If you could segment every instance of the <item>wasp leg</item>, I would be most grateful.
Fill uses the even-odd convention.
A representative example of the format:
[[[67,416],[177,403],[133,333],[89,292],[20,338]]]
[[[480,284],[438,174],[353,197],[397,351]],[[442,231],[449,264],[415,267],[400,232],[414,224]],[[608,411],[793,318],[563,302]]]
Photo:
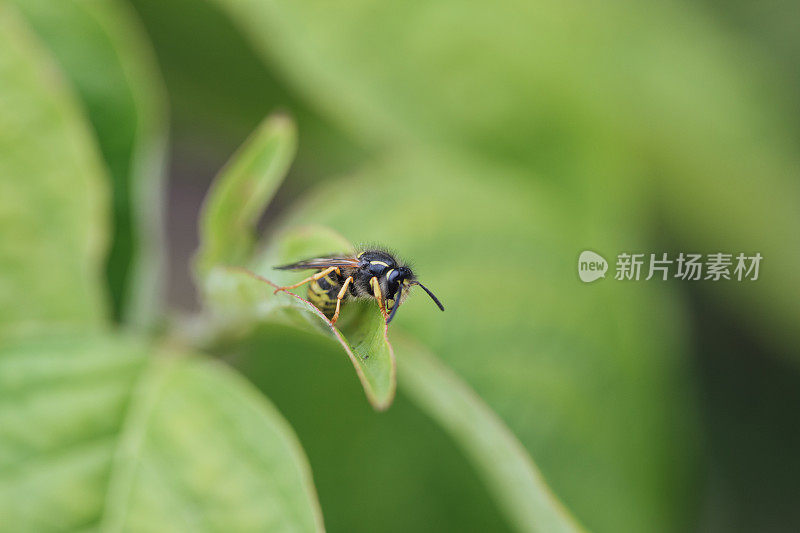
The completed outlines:
[[[349,284],[354,281],[354,277],[350,276],[345,281],[340,291],[337,296],[337,300],[335,312],[331,320],[331,324],[336,324],[339,315],[341,303],[342,300],[346,295]]]
[[[317,280],[329,274],[334,271],[340,270],[336,267],[329,267],[293,285],[281,287],[276,288],[274,292],[276,294],[281,291],[285,291],[289,290],[294,289],[312,281]]]
[[[385,308],[382,293],[379,282],[377,278],[373,276],[370,280],[370,285],[372,286],[374,295],[377,300],[382,314],[385,320],[388,318],[388,314]]]

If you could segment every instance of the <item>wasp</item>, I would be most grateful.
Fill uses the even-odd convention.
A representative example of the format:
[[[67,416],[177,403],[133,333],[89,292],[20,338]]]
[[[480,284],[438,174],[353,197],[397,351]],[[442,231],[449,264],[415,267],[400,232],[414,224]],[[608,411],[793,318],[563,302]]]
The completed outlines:
[[[444,311],[444,306],[432,292],[417,280],[410,267],[397,260],[391,253],[381,250],[365,250],[354,256],[334,255],[308,259],[285,265],[274,267],[280,270],[318,270],[314,274],[293,285],[277,288],[275,292],[292,290],[308,283],[308,298],[318,308],[335,324],[339,316],[342,302],[350,298],[376,299],[387,326],[391,321],[413,286],[419,286],[428,294],[440,310]]]

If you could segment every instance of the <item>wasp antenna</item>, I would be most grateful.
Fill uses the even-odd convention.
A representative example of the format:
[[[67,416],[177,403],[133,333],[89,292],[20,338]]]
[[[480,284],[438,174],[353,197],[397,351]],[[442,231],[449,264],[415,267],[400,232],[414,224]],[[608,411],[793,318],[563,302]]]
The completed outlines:
[[[390,313],[386,321],[387,326],[391,322],[395,315],[400,305],[401,297],[402,285],[398,289],[397,293],[394,298],[394,304]]]
[[[415,280],[414,284],[419,286],[426,292],[439,308],[442,311],[444,311],[444,307],[442,304],[434,294],[427,288],[421,283]]]

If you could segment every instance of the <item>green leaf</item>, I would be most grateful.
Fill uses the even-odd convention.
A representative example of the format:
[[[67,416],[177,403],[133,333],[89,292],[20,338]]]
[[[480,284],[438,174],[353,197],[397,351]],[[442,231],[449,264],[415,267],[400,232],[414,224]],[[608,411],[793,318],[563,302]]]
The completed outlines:
[[[221,267],[213,270],[207,278],[205,288],[206,302],[214,316],[217,324],[227,330],[240,330],[257,322],[278,322],[325,334],[339,343],[352,363],[369,401],[377,410],[384,410],[390,406],[394,398],[396,387],[396,368],[393,349],[388,340],[388,328],[375,302],[349,302],[343,305],[339,321],[335,327],[326,316],[307,300],[291,292],[272,293],[275,288],[297,282],[308,274],[288,271],[274,271],[272,267],[309,257],[352,250],[353,246],[333,231],[322,227],[300,227],[277,234],[273,243],[253,264],[253,272],[242,269]],[[305,286],[296,290],[307,290]]]
[[[125,3],[116,1],[88,2],[77,0],[14,0],[41,38],[48,46],[82,101],[95,132],[97,141],[110,173],[113,197],[113,233],[106,268],[115,316],[138,325],[150,325],[160,312],[163,259],[162,184],[165,162],[167,110],[158,72],[148,43],[132,11]]]
[[[275,115],[266,119],[232,158],[216,179],[208,195],[200,219],[200,247],[195,262],[196,274],[202,278],[215,264],[240,265],[249,259],[252,253],[255,224],[282,181],[296,152],[296,131],[293,123],[287,116]]]
[[[106,176],[87,124],[80,113],[78,105],[55,65],[12,7],[3,2],[0,6],[0,230],[3,236],[0,240],[0,329],[23,323],[60,322],[95,326],[102,322],[105,314],[104,297],[100,280],[106,237]]]
[[[321,531],[323,527],[307,461],[293,433],[275,409],[247,383],[221,364],[196,356],[184,356],[173,350],[156,350],[131,339],[60,333],[10,341],[0,349],[0,510],[2,531],[64,531],[102,526],[103,531],[162,529],[166,523],[174,531],[264,530],[285,531]]]
[[[449,432],[472,462],[493,493],[496,503],[519,532],[574,532],[582,530],[547,487],[538,469],[523,446],[505,425],[477,395],[451,371],[424,348],[406,337],[398,336],[396,342],[400,355],[400,388],[424,411]]]

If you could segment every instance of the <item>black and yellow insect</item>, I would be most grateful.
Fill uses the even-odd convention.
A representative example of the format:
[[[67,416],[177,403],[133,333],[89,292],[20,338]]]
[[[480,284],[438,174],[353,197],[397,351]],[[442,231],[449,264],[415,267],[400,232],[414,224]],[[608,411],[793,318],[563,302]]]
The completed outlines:
[[[444,307],[434,294],[417,280],[411,269],[399,261],[391,254],[382,250],[366,250],[352,256],[336,255],[308,259],[274,268],[284,270],[317,269],[315,274],[293,285],[278,288],[275,292],[293,289],[309,283],[308,298],[317,307],[335,324],[339,316],[342,301],[352,298],[376,299],[387,324],[394,318],[398,308],[408,294],[411,287],[420,286],[443,312]]]

